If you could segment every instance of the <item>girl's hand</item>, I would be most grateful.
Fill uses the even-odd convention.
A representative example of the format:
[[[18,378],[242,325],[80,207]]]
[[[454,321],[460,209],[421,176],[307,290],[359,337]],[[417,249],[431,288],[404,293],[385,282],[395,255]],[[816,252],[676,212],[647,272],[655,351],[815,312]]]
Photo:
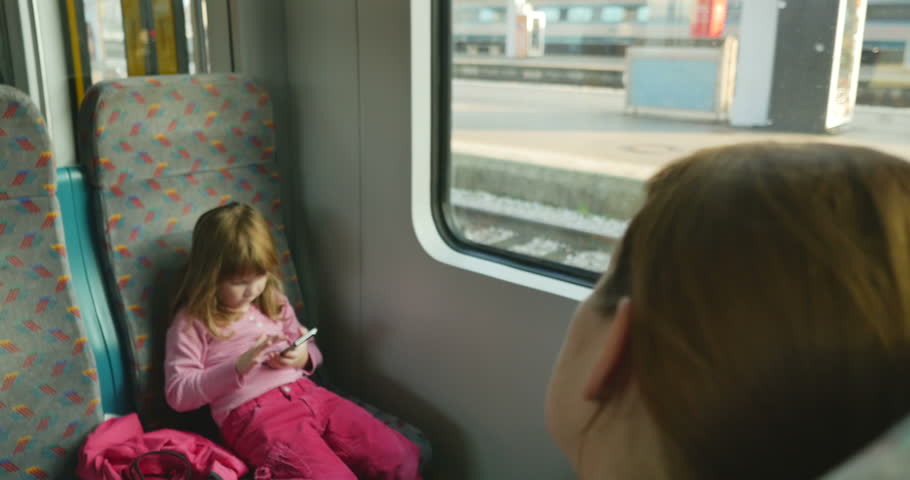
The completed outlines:
[[[283,335],[268,336],[263,333],[252,347],[237,358],[235,365],[237,372],[241,375],[245,375],[251,371],[255,365],[261,363],[261,355],[264,350],[274,343],[284,339]]]
[[[298,347],[283,353],[279,352],[271,352],[266,358],[265,363],[272,368],[280,369],[281,368],[294,368],[299,369],[304,367],[309,362],[309,354],[307,344],[305,343]],[[301,335],[305,335],[307,330],[301,327]]]

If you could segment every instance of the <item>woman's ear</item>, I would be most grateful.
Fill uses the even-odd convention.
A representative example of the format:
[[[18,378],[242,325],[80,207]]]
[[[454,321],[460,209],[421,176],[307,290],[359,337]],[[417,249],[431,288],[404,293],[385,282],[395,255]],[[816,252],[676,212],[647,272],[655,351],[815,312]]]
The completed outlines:
[[[619,367],[623,361],[629,339],[632,305],[629,297],[624,297],[617,307],[607,334],[607,341],[603,347],[598,360],[590,374],[589,378],[584,390],[584,396],[586,400],[603,400],[610,388],[618,380],[620,371]]]

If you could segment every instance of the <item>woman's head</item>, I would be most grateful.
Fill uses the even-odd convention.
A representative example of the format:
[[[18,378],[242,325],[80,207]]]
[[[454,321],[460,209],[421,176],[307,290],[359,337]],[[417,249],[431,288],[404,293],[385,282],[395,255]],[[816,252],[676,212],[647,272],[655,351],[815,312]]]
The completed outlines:
[[[632,221],[606,277],[578,313],[554,376],[547,416],[559,443],[579,462],[591,461],[597,437],[618,399],[634,397],[653,426],[671,478],[810,478],[827,470],[908,411],[910,404],[910,247],[910,163],[864,148],[827,145],[748,144],[700,151],[665,168],[650,181],[644,206]],[[585,385],[587,397],[557,389],[564,385]],[[562,412],[574,395],[579,403],[574,419]]]
[[[190,256],[177,296],[177,306],[186,308],[192,316],[205,321],[214,335],[219,336],[218,326],[231,319],[235,312],[254,302],[268,316],[275,317],[279,312],[278,295],[282,289],[277,278],[278,258],[268,224],[260,212],[253,207],[245,204],[233,203],[206,211],[198,220],[194,228]]]

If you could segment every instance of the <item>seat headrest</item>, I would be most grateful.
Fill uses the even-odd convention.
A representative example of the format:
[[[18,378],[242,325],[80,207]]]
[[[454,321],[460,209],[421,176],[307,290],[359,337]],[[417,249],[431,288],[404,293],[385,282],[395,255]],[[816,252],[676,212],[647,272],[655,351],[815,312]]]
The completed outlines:
[[[852,458],[842,465],[822,477],[821,480],[894,480],[910,478],[910,417],[907,417]]]
[[[89,164],[88,172],[94,185],[105,188],[133,181],[218,170],[272,162],[274,158],[274,126],[269,95],[252,80],[233,74],[208,74],[138,77],[96,83],[87,93],[80,110],[79,135],[82,162]]]
[[[56,179],[55,170],[50,141],[44,121],[39,110],[26,93],[7,85],[0,85],[0,171],[5,172],[0,183],[0,200],[39,196],[53,196]]]

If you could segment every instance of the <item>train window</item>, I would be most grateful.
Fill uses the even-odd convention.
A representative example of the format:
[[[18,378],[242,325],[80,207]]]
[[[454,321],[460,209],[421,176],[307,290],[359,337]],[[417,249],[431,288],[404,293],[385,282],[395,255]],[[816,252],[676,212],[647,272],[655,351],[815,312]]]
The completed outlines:
[[[601,11],[601,21],[608,23],[619,23],[623,21],[625,17],[625,9],[620,6],[604,6]]]
[[[120,0],[91,0],[84,4],[86,36],[86,41],[88,48],[92,83],[109,79],[123,78],[127,76],[126,38],[124,32],[124,22]]]
[[[480,23],[503,23],[505,19],[506,13],[506,8],[481,8],[479,10],[478,19]]]
[[[742,0],[734,0],[727,4],[726,19],[727,24],[735,24],[739,22],[740,17],[742,10]]]
[[[559,7],[541,7],[537,10],[544,14],[546,18],[547,23],[556,23],[562,21],[562,9]]]
[[[69,51],[69,66],[74,85],[73,90],[74,104],[78,105],[90,85],[95,82],[131,76],[204,72],[208,70],[205,36],[207,24],[205,0],[77,0],[67,3],[68,14],[73,20],[67,24],[67,47]]]
[[[568,7],[566,14],[566,21],[572,23],[584,23],[591,22],[594,17],[594,11],[593,7]]]
[[[461,8],[456,8],[453,13],[453,19],[454,23],[472,24],[473,23],[489,24],[502,23],[505,21],[506,13],[506,9],[502,7],[484,7],[480,8],[472,7],[465,7]]]
[[[692,17],[692,7],[691,2],[671,2],[666,6],[667,10],[666,18],[674,22],[683,21],[689,21]]]
[[[465,7],[453,8],[452,17],[453,23],[457,24],[464,23],[471,23],[476,21],[477,13],[476,8]]]
[[[650,7],[646,6],[638,7],[635,13],[635,20],[638,22],[648,22],[650,18]]]
[[[880,4],[872,4],[868,5],[867,18],[870,21],[886,21],[897,22],[910,20],[910,3],[887,2]]]
[[[700,148],[746,141],[825,141],[865,145],[905,156],[910,155],[910,61],[904,53],[910,30],[863,17],[862,2],[841,2],[841,15],[809,2],[733,2],[736,19],[725,18],[722,8],[705,8],[697,19],[671,10],[676,1],[661,7],[607,3],[542,9],[547,16],[562,11],[566,22],[547,22],[538,49],[517,29],[472,29],[451,23],[442,29],[466,44],[489,42],[491,36],[500,35],[503,55],[492,57],[481,47],[456,56],[447,48],[426,55],[441,62],[438,132],[423,131],[420,104],[415,99],[415,143],[424,137],[436,142],[433,191],[427,194],[435,233],[463,258],[493,260],[514,270],[531,271],[581,284],[592,281],[608,266],[613,249],[642,200],[644,181],[668,162]],[[540,12],[533,3],[516,2],[515,14],[531,18]],[[464,2],[477,6],[478,0],[441,0],[443,12]],[[413,85],[421,88],[419,54],[415,56]],[[859,61],[873,53],[879,57],[874,69]],[[815,39],[836,31],[840,37],[824,44]],[[703,5],[728,5],[724,0],[704,0]],[[450,38],[440,37],[437,45],[451,45]],[[805,25],[803,18],[818,18],[817,24]],[[474,270],[486,272],[488,260]],[[415,154],[415,171],[422,168]]]

